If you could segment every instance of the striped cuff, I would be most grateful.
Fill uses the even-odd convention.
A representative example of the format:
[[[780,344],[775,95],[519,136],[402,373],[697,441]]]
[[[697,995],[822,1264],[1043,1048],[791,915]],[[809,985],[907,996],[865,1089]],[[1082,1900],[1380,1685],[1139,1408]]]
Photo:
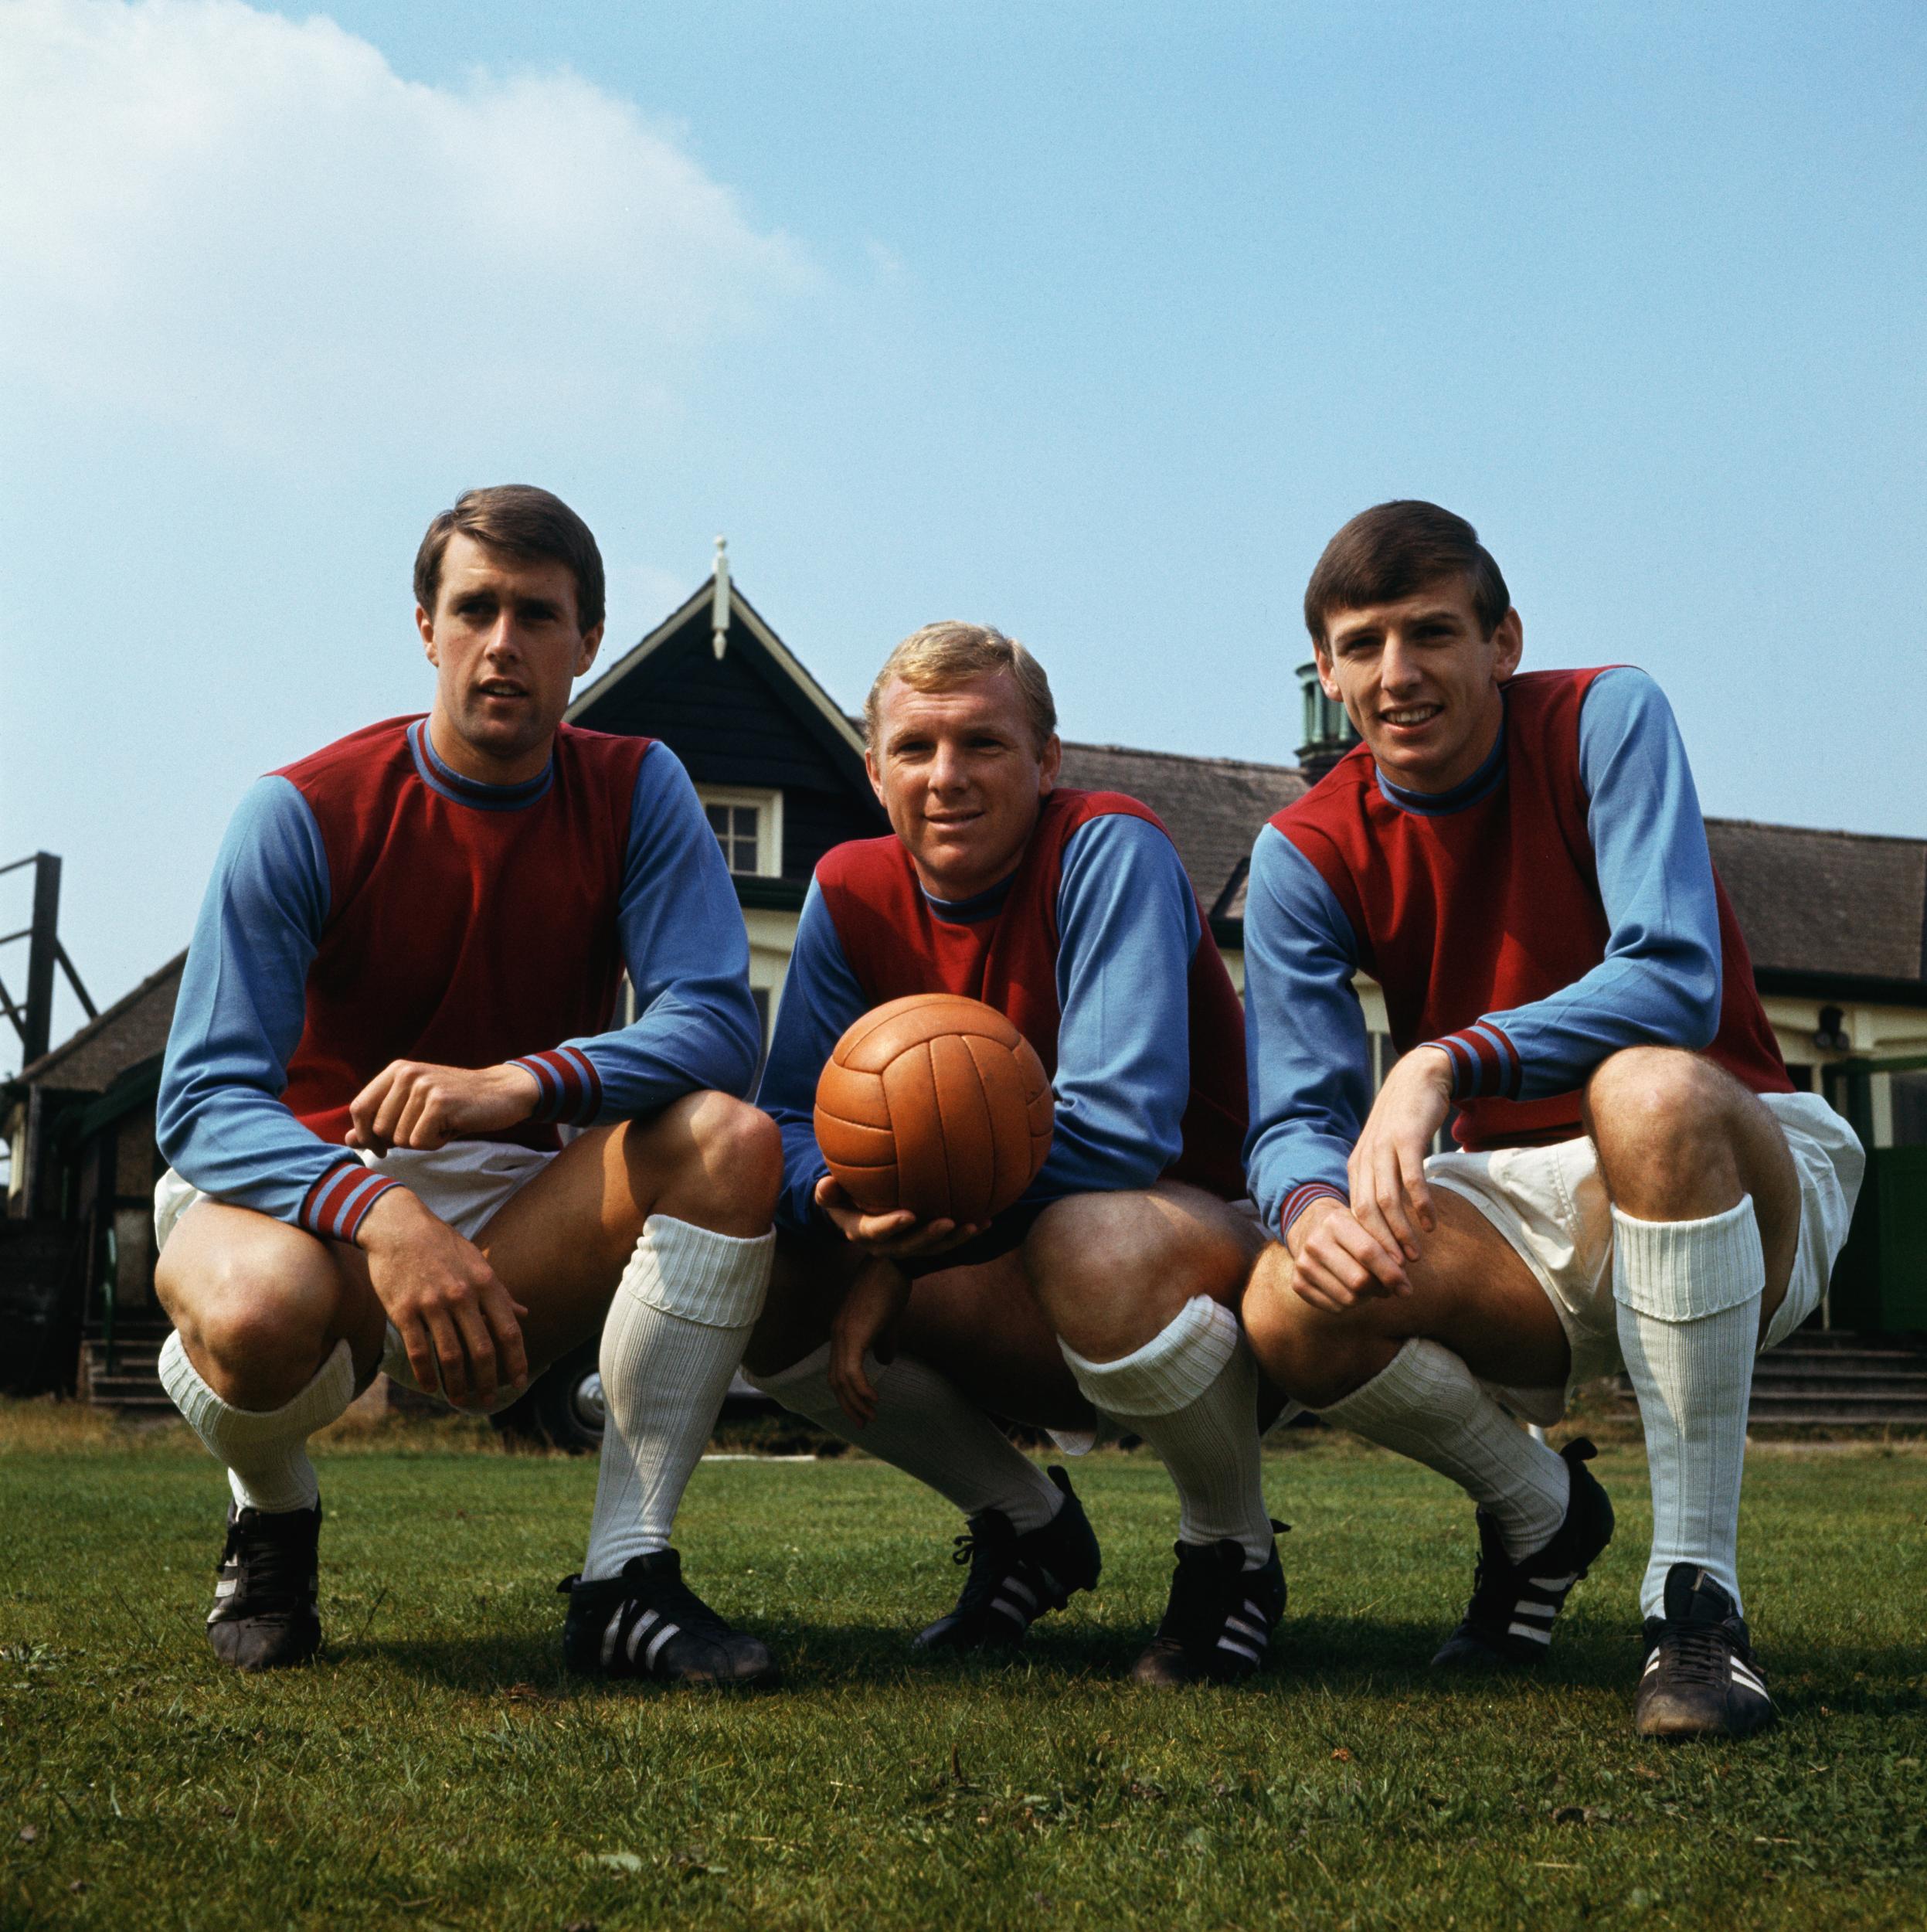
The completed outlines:
[[[566,1046],[516,1059],[508,1063],[529,1072],[539,1089],[537,1105],[530,1117],[535,1121],[580,1125],[593,1123],[602,1109],[602,1085],[593,1066],[585,1054],[573,1046]]]
[[[1523,1074],[1519,1055],[1507,1036],[1492,1023],[1482,1021],[1460,1031],[1424,1043],[1445,1051],[1452,1063],[1453,1101],[1461,1103],[1476,1099],[1494,1098],[1516,1100],[1520,1097]]]
[[[335,1166],[315,1182],[303,1200],[297,1217],[298,1225],[318,1236],[352,1243],[368,1212],[382,1194],[399,1182],[376,1173],[352,1158]]]
[[[1324,1182],[1308,1182],[1300,1185],[1286,1195],[1280,1211],[1280,1239],[1287,1236],[1291,1226],[1307,1208],[1317,1200],[1330,1199],[1346,1205],[1349,1198],[1343,1190]]]

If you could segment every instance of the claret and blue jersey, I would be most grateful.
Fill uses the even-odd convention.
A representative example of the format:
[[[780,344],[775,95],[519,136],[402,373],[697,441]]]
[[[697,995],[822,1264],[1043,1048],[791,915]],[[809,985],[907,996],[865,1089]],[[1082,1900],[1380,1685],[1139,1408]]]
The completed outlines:
[[[759,1038],[743,920],[716,843],[683,767],[661,743],[562,726],[545,770],[522,785],[492,786],[462,776],[437,757],[423,719],[374,724],[258,781],[243,798],[219,855],[191,944],[163,1071],[157,1122],[163,1155],[183,1177],[208,1195],[345,1241],[389,1182],[369,1171],[342,1143],[355,1094],[396,1059],[474,1068],[514,1061],[532,1073],[542,1096],[532,1120],[501,1138],[553,1148],[559,1123],[582,1126],[645,1114],[702,1088],[740,1093],[752,1078]],[[624,971],[636,991],[637,1020],[610,1028]]]
[[[941,902],[923,891],[907,851],[894,835],[840,845],[820,862],[804,905],[759,1100],[783,1133],[786,1184],[778,1219],[796,1228],[811,1223],[815,1184],[827,1172],[812,1127],[817,1077],[844,1030],[874,1006],[915,992],[961,992],[996,1007],[1022,1030],[1052,1075],[1057,1120],[1050,1154],[1020,1207],[1077,1194],[1145,1187],[1167,1173],[1232,1196],[1243,1191],[1239,1152],[1246,1116],[1242,1019],[1235,995],[1169,835],[1145,807],[1122,795],[1059,788],[1048,795],[1018,869],[993,889],[964,902]]]
[[[1254,1198],[1280,1236],[1314,1199],[1347,1197],[1346,1163],[1372,1100],[1368,1035],[1352,980],[1362,970],[1381,985],[1395,1048],[1438,1044],[1452,1062],[1456,1139],[1469,1150],[1568,1138],[1580,1131],[1580,1090],[1590,1072],[1612,1052],[1644,1043],[1702,1051],[1757,1093],[1792,1087],[1755,988],[1745,942],[1711,863],[1686,752],[1664,694],[1643,672],[1619,668],[1521,674],[1505,685],[1504,725],[1482,769],[1446,794],[1407,793],[1387,781],[1362,745],[1259,833],[1252,857],[1246,913],[1246,1018],[1252,1116],[1246,1155]]]

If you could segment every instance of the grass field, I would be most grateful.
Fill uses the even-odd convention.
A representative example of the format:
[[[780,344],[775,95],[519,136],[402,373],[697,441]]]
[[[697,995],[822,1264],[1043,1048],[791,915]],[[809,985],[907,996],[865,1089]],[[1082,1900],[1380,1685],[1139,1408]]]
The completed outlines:
[[[1425,1662],[1470,1587],[1470,1515],[1437,1478],[1390,1457],[1327,1438],[1274,1454],[1267,1470],[1293,1593],[1279,1670],[1249,1686],[1174,1697],[1118,1682],[1161,1607],[1174,1515],[1166,1482],[1147,1454],[1099,1454],[1074,1471],[1106,1552],[1103,1587],[1039,1629],[1017,1665],[913,1663],[905,1638],[954,1594],[945,1509],[873,1462],[708,1461],[692,1482],[680,1536],[696,1587],[780,1648],[787,1688],[757,1697],[577,1685],[559,1669],[557,1579],[578,1562],[594,1473],[585,1461],[492,1452],[445,1425],[325,1453],[324,1662],[312,1671],[245,1680],[214,1667],[201,1636],[223,1495],[213,1466],[178,1429],[137,1436],[38,1406],[0,1411],[5,1608],[0,1620],[0,1926],[271,1927],[1234,1927],[1913,1926],[1927,1922],[1926,1637],[1927,1457],[1918,1447],[1755,1450],[1745,1536],[1755,1628],[1786,1720],[1779,1733],[1742,1746],[1658,1748],[1631,1736],[1633,1594],[1647,1530],[1641,1461],[1622,1447],[1599,1464],[1620,1512],[1619,1537],[1567,1612],[1548,1675],[1530,1683],[1436,1683]]]

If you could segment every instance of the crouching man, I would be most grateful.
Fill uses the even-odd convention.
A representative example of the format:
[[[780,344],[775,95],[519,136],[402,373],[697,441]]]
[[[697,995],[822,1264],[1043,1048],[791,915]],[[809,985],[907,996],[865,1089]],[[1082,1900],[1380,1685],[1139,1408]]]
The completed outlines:
[[[591,664],[603,633],[603,564],[588,528],[547,492],[517,487],[471,492],[430,525],[416,563],[416,621],[436,681],[431,712],[368,726],[257,783],[229,828],[192,940],[162,1078],[158,1131],[170,1169],[157,1188],[158,1292],[176,1325],[161,1356],[165,1386],[228,1475],[233,1498],[208,1634],[222,1661],[252,1671],[301,1662],[318,1648],[318,1486],[305,1444],[382,1369],[461,1407],[500,1407],[542,1366],[599,1328],[609,1418],[583,1576],[573,1583],[564,1649],[579,1668],[685,1680],[756,1679],[773,1668],[763,1645],[722,1623],[682,1583],[670,1527],[766,1290],[781,1144],[768,1118],[742,1100],[758,1045],[743,927],[721,857],[685,774],[665,747],[562,726],[571,682]],[[637,998],[634,1024],[609,1030],[624,971]]]
[[[1235,1310],[1263,1234],[1236,1209],[1246,1105],[1241,1017],[1234,992],[1173,845],[1149,811],[1129,798],[1059,787],[1060,751],[1048,682],[1031,654],[991,628],[951,622],[926,627],[892,653],[868,699],[868,768],[893,833],[837,848],[819,864],[803,913],[760,1097],[783,1129],[786,1166],[776,1285],[749,1355],[753,1375],[783,1403],[929,1485],[965,1512],[970,1570],[957,1607],[921,1633],[922,1647],[968,1649],[1018,1643],[1034,1620],[1097,1580],[1099,1546],[1061,1469],[1046,1476],[1014,1447],[991,1417],[1086,1431],[1099,1410],[1154,1445],[1179,1492],[1178,1560],[1166,1618],[1135,1674],[1165,1684],[1244,1675],[1263,1662],[1286,1592],[1259,1483],[1256,1369]],[[998,1009],[1023,1032],[1052,1077],[1057,1124],[1048,1160],[1023,1199],[985,1229],[859,1213],[829,1176],[811,1127],[815,1083],[839,1036],[879,1003],[925,991],[964,993]]]
[[[1556,1421],[1568,1383],[1626,1370],[1636,1389],[1649,1458],[1655,1533],[1641,1593],[1646,1659],[1634,1705],[1642,1734],[1742,1736],[1775,1714],[1742,1612],[1736,1538],[1752,1359],[1813,1313],[1845,1236],[1864,1163],[1854,1134],[1817,1097],[1794,1092],[1755,991],[1745,943],[1712,866],[1685,751],[1659,687],[1633,668],[1517,674],[1523,628],[1496,564],[1464,520],[1426,502],[1392,502],[1357,516],[1331,540],[1311,577],[1304,604],[1323,689],[1344,706],[1364,742],[1258,837],[1246,923],[1254,1191],[1277,1238],[1254,1271],[1246,1315],[1259,1359],[1287,1391],[1344,1426],[1449,1476],[1477,1502],[1481,1551],[1470,1607],[1434,1662],[1443,1668],[1531,1663],[1544,1656],[1565,1596],[1611,1536],[1613,1512],[1577,1442],[1556,1456],[1505,1411]],[[1373,1101],[1367,1035],[1351,979],[1362,968],[1382,985],[1399,1062]],[[1449,1116],[1460,1151],[1426,1157]]]

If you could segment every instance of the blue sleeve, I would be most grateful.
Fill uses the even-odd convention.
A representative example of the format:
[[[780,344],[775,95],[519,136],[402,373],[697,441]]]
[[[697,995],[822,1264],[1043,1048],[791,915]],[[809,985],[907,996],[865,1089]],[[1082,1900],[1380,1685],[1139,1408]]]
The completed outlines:
[[[250,788],[228,828],[197,920],[168,1039],[157,1105],[157,1134],[162,1155],[186,1180],[209,1196],[337,1239],[349,1240],[386,1183],[362,1174],[352,1152],[311,1134],[283,1104],[287,1064],[304,1027],[306,978],[328,910],[330,889],[326,852],[309,805],[287,779],[270,776]],[[329,1174],[352,1163],[359,1169],[352,1182],[322,1188]]]
[[[637,1017],[629,1026],[517,1060],[533,1075],[543,1091],[534,1118],[586,1124],[647,1115],[688,1094],[709,1089],[742,1095],[754,1076],[761,1031],[748,983],[749,946],[740,907],[718,842],[683,766],[660,742],[643,757],[635,785],[618,913],[624,962],[636,997]]]
[[[784,1183],[777,1213],[779,1225],[804,1228],[815,1217],[814,1196],[816,1183],[828,1171],[814,1133],[814,1097],[818,1077],[841,1035],[870,1005],[845,956],[831,916],[813,879],[803,909],[759,1094],[758,1104],[778,1123],[784,1148]]]
[[[1358,967],[1356,939],[1347,917],[1316,868],[1276,828],[1266,826],[1256,842],[1248,878],[1244,925],[1247,1062],[1252,1116],[1244,1153],[1251,1192],[1267,1226],[1282,1237],[1303,1209],[1319,1198],[1349,1199],[1347,1163],[1372,1100],[1369,1036],[1353,981]]]
[[[1623,667],[1602,674],[1587,690],[1579,720],[1579,770],[1589,801],[1588,823],[1609,934],[1603,961],[1579,979],[1542,1000],[1491,1015],[1439,1043],[1453,1059],[1455,1098],[1466,1099],[1489,1093],[1525,1100],[1572,1091],[1611,1053],[1639,1043],[1702,1049],[1718,1032],[1721,1001],[1721,956],[1717,901],[1704,825],[1685,750],[1664,694],[1643,672]]]
[[[1202,931],[1194,893],[1176,851],[1161,828],[1136,817],[1117,813],[1093,820],[1074,832],[1065,846],[1058,901],[1059,947],[1055,978],[1061,1015],[1054,1088],[1055,1122],[1050,1154],[1023,1199],[1043,1202],[1070,1195],[1148,1187],[1178,1156],[1190,1087],[1188,973]]]

